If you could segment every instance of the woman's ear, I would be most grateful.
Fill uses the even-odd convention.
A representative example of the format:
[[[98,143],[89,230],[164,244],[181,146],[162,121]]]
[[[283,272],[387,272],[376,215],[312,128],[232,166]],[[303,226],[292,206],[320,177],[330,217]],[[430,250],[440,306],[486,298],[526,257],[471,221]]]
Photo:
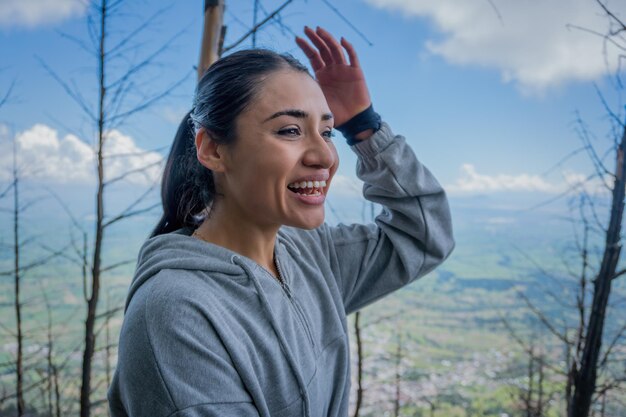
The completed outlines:
[[[224,160],[224,146],[215,141],[211,132],[208,131],[204,128],[200,128],[196,134],[195,140],[195,144],[197,152],[197,158],[202,165],[214,172],[223,172],[225,167]]]

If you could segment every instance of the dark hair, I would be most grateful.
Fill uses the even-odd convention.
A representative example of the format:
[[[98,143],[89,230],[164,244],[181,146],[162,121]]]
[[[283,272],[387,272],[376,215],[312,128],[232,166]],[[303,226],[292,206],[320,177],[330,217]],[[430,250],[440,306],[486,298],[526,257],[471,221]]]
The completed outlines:
[[[206,209],[214,200],[216,194],[212,171],[201,165],[197,159],[195,144],[195,132],[202,127],[211,133],[212,139],[222,143],[231,143],[236,139],[235,120],[252,102],[262,87],[263,76],[282,69],[290,69],[309,74],[308,69],[290,54],[281,54],[265,49],[249,49],[236,52],[220,59],[210,66],[201,79],[196,89],[193,109],[185,116],[178,129],[167,160],[162,180],[161,192],[163,215],[152,233],[151,237],[176,230],[182,227],[197,227],[207,214]]]

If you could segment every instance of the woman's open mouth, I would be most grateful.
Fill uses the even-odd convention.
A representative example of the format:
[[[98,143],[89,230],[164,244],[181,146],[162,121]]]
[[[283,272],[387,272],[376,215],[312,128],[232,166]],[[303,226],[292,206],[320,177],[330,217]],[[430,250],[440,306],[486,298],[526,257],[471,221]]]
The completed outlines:
[[[293,192],[302,196],[319,196],[324,194],[324,190],[326,186],[326,180],[320,181],[307,181],[295,182],[288,185],[288,189]]]

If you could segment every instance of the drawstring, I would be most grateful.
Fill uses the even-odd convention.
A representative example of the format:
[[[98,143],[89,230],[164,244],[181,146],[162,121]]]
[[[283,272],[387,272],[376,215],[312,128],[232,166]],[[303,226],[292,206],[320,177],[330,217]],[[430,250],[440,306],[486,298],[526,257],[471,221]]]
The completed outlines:
[[[279,344],[290,366],[299,386],[299,391],[303,398],[305,413],[305,417],[310,417],[310,408],[306,385],[294,359],[290,351],[287,346],[284,335],[277,323],[274,316],[271,312],[267,299],[258,279],[245,263],[236,256],[232,256],[232,261],[243,268],[246,273],[255,286],[259,298],[270,319],[270,322],[278,338]]]

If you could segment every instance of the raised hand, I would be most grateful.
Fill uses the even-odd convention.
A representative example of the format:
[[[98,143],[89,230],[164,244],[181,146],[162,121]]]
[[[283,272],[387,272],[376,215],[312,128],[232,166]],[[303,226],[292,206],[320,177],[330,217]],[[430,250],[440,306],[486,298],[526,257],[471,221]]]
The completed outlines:
[[[324,94],[334,118],[335,126],[339,126],[370,106],[371,101],[363,73],[360,66],[356,53],[352,45],[342,37],[341,46],[330,33],[318,26],[315,31],[309,27],[305,27],[305,33],[317,49],[312,46],[304,39],[296,36],[296,42],[308,58],[315,73],[316,78]],[[345,59],[342,47],[348,52],[349,64]]]

